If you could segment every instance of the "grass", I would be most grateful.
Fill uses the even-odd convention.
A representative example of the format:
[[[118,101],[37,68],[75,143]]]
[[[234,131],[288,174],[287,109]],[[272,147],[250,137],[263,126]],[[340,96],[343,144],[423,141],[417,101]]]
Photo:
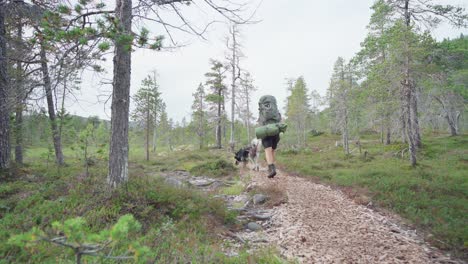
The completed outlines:
[[[222,165],[230,163],[225,159],[226,155],[219,152],[212,153],[187,151],[171,153],[164,156],[153,156],[150,161],[131,159],[129,183],[114,191],[108,190],[106,186],[106,161],[102,160],[90,168],[90,175],[85,177],[82,162],[73,159],[73,152],[66,150],[67,158],[67,166],[59,169],[53,164],[44,162],[46,158],[43,154],[48,149],[30,149],[26,167],[14,171],[14,176],[0,175],[2,183],[0,187],[0,241],[7,241],[11,236],[25,232],[36,226],[52,236],[51,224],[55,221],[61,222],[79,216],[84,218],[91,233],[111,227],[123,215],[132,214],[142,226],[142,231],[132,238],[150,248],[155,261],[162,263],[283,263],[275,251],[268,249],[254,253],[248,253],[247,248],[241,249],[237,257],[228,257],[222,254],[219,233],[235,223],[236,214],[226,209],[223,201],[199,192],[181,188],[173,188],[165,184],[163,180],[153,177],[148,177],[147,170],[169,170],[198,168],[201,173],[222,169],[224,176],[233,173],[235,168]],[[38,263],[73,262],[73,253],[63,248],[38,243],[33,249],[29,250],[7,243],[0,243],[0,263],[27,262]],[[87,257],[87,261],[92,262],[98,260]]]
[[[363,190],[380,206],[390,209],[399,214],[420,228],[431,233],[428,238],[435,245],[442,249],[451,250],[463,257],[468,257],[468,179],[467,175],[468,167],[468,135],[454,137],[424,137],[423,148],[418,155],[419,165],[415,168],[411,168],[407,159],[394,154],[406,146],[399,143],[387,146],[381,145],[376,137],[368,136],[361,140],[362,150],[369,153],[366,159],[360,155],[356,147],[352,155],[348,157],[343,154],[342,148],[336,148],[334,143],[340,137],[327,135],[309,138],[309,148],[301,150],[280,150],[278,156],[279,163],[291,172],[296,172],[307,177],[312,177],[330,184],[354,188],[356,190]]]
[[[233,185],[226,187],[221,190],[221,193],[227,195],[239,195],[244,191],[245,187],[245,185],[240,181],[236,181]]]

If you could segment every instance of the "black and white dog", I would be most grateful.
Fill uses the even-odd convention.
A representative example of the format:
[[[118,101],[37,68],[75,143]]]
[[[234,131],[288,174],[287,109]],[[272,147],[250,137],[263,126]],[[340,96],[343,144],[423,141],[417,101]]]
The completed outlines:
[[[235,164],[238,165],[242,161],[244,168],[247,164],[249,160],[253,165],[253,170],[255,170],[259,171],[258,159],[259,157],[261,144],[260,143],[261,141],[257,139],[253,139],[250,145],[250,146],[242,148],[237,152],[235,154],[235,160],[236,160]]]

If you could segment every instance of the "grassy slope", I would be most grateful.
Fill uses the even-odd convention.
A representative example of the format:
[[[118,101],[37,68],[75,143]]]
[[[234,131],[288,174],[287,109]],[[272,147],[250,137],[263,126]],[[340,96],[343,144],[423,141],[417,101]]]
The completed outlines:
[[[235,173],[229,162],[225,162],[225,157],[219,153],[176,152],[164,157],[153,158],[148,162],[140,160],[141,156],[136,151],[130,166],[130,181],[127,187],[110,194],[105,188],[106,162],[102,161],[92,167],[90,177],[84,177],[82,165],[69,156],[68,166],[59,170],[54,165],[44,162],[46,149],[31,149],[29,153],[29,166],[16,172],[16,176],[6,178],[2,175],[0,187],[0,241],[7,241],[10,236],[27,231],[36,226],[46,231],[50,230],[51,222],[82,216],[89,225],[89,232],[97,232],[114,224],[120,216],[130,213],[143,225],[142,231],[136,234],[132,238],[151,248],[155,259],[162,263],[184,262],[203,263],[244,263],[251,261],[262,263],[280,263],[279,259],[269,251],[261,252],[254,256],[244,251],[237,257],[229,258],[221,254],[218,233],[225,229],[225,225],[232,225],[235,218],[234,214],[226,210],[223,202],[194,191],[173,188],[164,184],[162,180],[150,178],[145,173],[148,169],[155,170],[193,169],[200,173],[218,176],[221,168],[223,174]],[[33,250],[25,250],[6,243],[0,243],[0,263],[37,262],[48,263],[57,261],[70,262],[74,259],[71,250],[40,243]],[[87,257],[91,262],[94,258]]]
[[[279,152],[278,160],[288,171],[297,172],[305,176],[318,177],[321,181],[342,186],[350,186],[356,189],[364,188],[378,205],[391,209],[425,230],[431,233],[428,238],[436,245],[441,248],[455,251],[467,257],[468,243],[468,136],[448,137],[424,137],[424,148],[418,155],[419,165],[415,168],[411,168],[408,161],[392,155],[406,146],[399,144],[384,146],[380,144],[376,138],[369,137],[362,140],[363,151],[367,150],[370,154],[366,161],[355,148],[352,157],[345,157],[342,148],[335,148],[335,142],[339,137],[326,135],[310,138],[308,150],[299,151],[284,150]]]

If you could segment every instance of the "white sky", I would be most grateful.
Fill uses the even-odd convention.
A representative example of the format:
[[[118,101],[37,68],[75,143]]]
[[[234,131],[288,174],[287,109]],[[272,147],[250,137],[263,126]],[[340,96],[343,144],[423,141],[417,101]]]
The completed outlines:
[[[287,94],[284,78],[304,76],[309,90],[315,89],[323,96],[327,88],[333,65],[339,55],[349,60],[358,50],[367,33],[366,26],[370,20],[372,0],[331,0],[323,1],[301,0],[264,0],[255,17],[262,22],[241,27],[243,52],[247,57],[241,61],[241,66],[251,72],[258,90],[253,96],[252,106],[255,106],[260,95],[269,94],[276,96],[282,111]],[[192,95],[199,83],[205,81],[204,73],[209,72],[209,58],[223,60],[225,50],[224,39],[227,33],[227,26],[220,24],[210,28],[207,42],[192,36],[176,34],[179,41],[191,43],[187,46],[171,52],[157,52],[149,50],[139,50],[133,53],[132,66],[131,95],[137,91],[142,79],[152,70],[157,69],[163,99],[166,103],[169,116],[179,122],[183,117],[190,118]],[[83,116],[97,115],[105,119],[110,119],[110,101],[105,108],[104,103],[98,103],[98,95],[111,89],[110,85],[99,87],[100,78],[93,74],[85,73],[81,89],[78,93],[79,103],[69,103],[68,109],[71,113]],[[446,25],[442,25],[433,33],[438,40],[448,37],[457,37],[461,33],[468,34],[467,29],[454,29]],[[467,2],[460,0],[436,1],[466,7]],[[112,73],[111,58],[106,65],[108,72]],[[199,12],[193,9],[188,12]],[[192,13],[197,17],[201,14]],[[154,32],[150,26],[150,31]]]

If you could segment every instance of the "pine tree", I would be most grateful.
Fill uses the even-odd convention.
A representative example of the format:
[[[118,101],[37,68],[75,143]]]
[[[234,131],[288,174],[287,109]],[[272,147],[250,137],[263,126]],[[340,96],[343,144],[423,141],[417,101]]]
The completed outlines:
[[[295,81],[294,86],[290,90],[290,94],[287,98],[286,112],[288,123],[291,127],[291,131],[295,131],[296,135],[296,141],[297,145],[301,146],[305,146],[308,126],[308,122],[310,117],[310,113],[309,94],[306,84],[302,76]]]
[[[212,109],[216,112],[215,119],[216,126],[215,132],[216,140],[215,140],[217,148],[222,148],[222,130],[223,120],[225,120],[225,101],[226,93],[227,89],[223,82],[225,78],[224,74],[225,72],[223,64],[220,62],[215,60],[211,60],[210,62],[212,66],[211,71],[205,74],[207,78],[206,85],[210,87],[211,92],[206,96],[206,101],[210,103]]]
[[[155,135],[156,125],[157,125],[156,121],[158,116],[160,112],[162,101],[161,96],[155,75],[149,75],[142,80],[141,87],[133,98],[136,106],[132,114],[132,119],[136,121],[144,127],[145,133],[145,138],[146,160],[149,160],[150,144],[150,136],[151,134]],[[156,146],[156,143],[154,142],[155,138],[153,136],[153,146]]]
[[[202,149],[205,143],[204,140],[206,133],[207,127],[206,98],[204,86],[200,83],[195,93],[193,93],[194,100],[192,106],[192,121],[195,127],[195,132],[199,139],[199,148]]]

